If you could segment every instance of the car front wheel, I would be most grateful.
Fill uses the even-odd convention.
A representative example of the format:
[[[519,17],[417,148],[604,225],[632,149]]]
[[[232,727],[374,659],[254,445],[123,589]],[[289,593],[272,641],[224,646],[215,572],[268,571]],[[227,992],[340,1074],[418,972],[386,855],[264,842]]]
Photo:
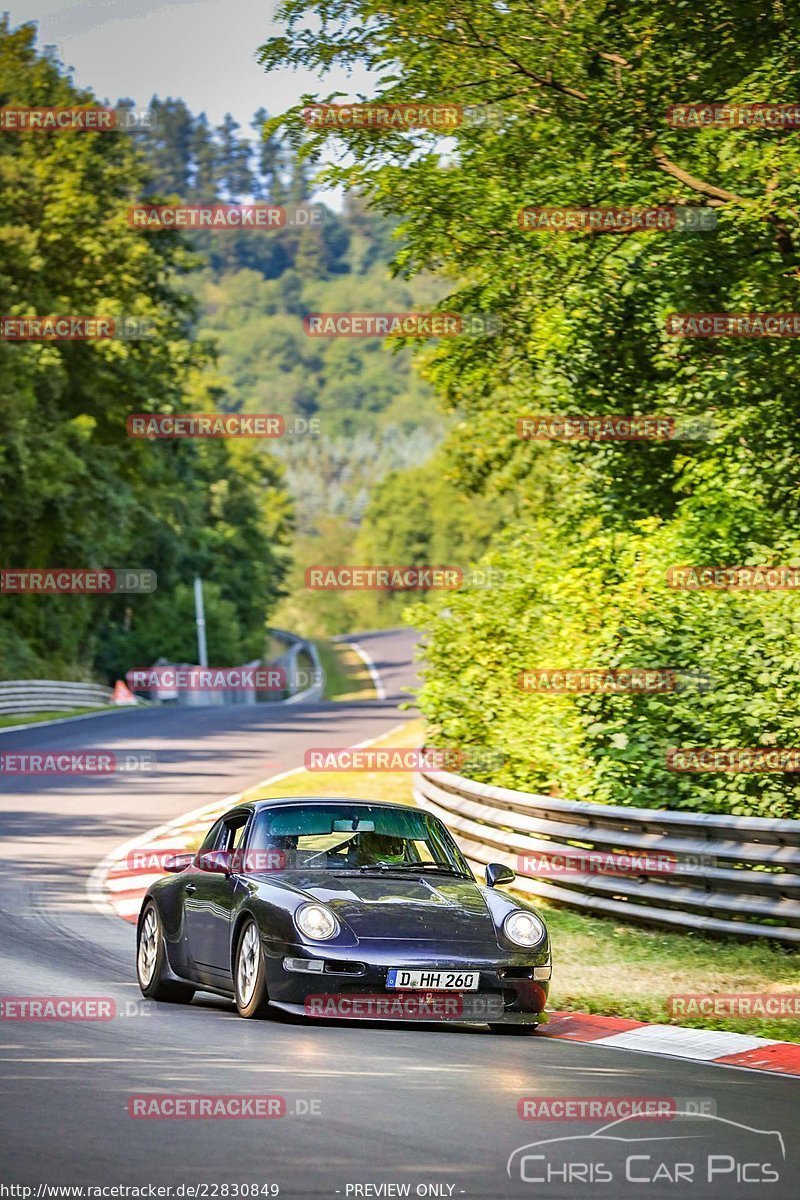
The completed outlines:
[[[259,929],[254,919],[250,918],[245,923],[241,931],[237,947],[234,976],[235,980],[235,1001],[240,1016],[247,1018],[264,1018],[268,1011],[268,1000],[266,984],[266,974]]]
[[[141,992],[146,998],[158,1001],[177,1003],[189,1003],[194,995],[195,988],[165,978],[166,955],[161,921],[156,906],[152,901],[148,901],[140,922],[137,935],[137,976]]]

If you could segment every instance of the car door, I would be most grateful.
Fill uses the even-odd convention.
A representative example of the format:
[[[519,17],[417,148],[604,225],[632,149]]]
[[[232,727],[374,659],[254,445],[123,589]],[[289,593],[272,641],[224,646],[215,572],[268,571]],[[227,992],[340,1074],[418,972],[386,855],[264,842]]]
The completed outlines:
[[[193,967],[193,976],[200,981],[223,987],[231,984],[230,943],[230,929],[233,909],[240,884],[237,872],[229,874],[195,868],[188,875],[185,883],[184,924],[189,956]],[[224,855],[238,850],[243,845],[251,810],[245,810],[224,816],[212,828],[198,852],[197,861],[205,854],[214,853],[222,860]]]

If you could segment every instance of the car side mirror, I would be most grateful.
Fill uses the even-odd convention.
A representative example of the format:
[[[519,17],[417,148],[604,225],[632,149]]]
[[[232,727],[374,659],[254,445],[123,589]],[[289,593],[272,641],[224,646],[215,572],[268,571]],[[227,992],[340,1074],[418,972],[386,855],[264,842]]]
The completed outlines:
[[[194,855],[190,853],[178,854],[170,856],[164,859],[163,868],[166,872],[175,873],[179,873],[191,865],[194,859]]]
[[[485,877],[487,886],[491,888],[501,884],[507,884],[513,882],[515,878],[515,872],[506,865],[497,863],[491,863],[486,866]]]
[[[224,851],[211,851],[198,856],[196,860],[196,864],[199,869],[206,872],[221,874],[226,876],[232,874],[232,865],[230,852]]]

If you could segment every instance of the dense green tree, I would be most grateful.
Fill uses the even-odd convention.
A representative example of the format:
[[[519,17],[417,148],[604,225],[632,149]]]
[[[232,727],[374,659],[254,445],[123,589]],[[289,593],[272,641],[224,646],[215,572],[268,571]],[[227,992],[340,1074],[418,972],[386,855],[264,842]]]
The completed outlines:
[[[217,137],[219,148],[219,167],[221,180],[224,190],[224,198],[232,202],[241,202],[250,198],[254,191],[255,181],[250,163],[253,149],[249,140],[239,136],[240,125],[227,113],[217,131]]]
[[[448,133],[353,128],[309,134],[297,108],[273,125],[310,157],[324,157],[323,179],[355,190],[397,222],[404,240],[395,265],[405,274],[434,269],[453,284],[443,308],[491,314],[503,323],[499,336],[445,340],[426,361],[426,373],[454,420],[444,453],[459,484],[470,496],[507,497],[511,516],[488,556],[512,580],[510,594],[466,593],[431,620],[431,662],[423,703],[434,728],[466,742],[491,735],[514,757],[513,780],[621,802],[754,811],[792,812],[799,806],[794,777],[680,779],[663,771],[663,750],[670,738],[696,736],[713,745],[773,745],[796,736],[796,722],[783,717],[799,698],[785,671],[798,657],[797,631],[780,596],[670,594],[663,576],[673,563],[800,562],[796,525],[800,466],[800,394],[796,347],[792,338],[685,339],[669,335],[664,322],[671,312],[784,312],[798,310],[800,145],[792,129],[681,127],[668,121],[668,107],[689,102],[792,102],[800,84],[800,45],[792,13],[782,0],[648,0],[638,5],[597,0],[582,4],[421,0],[286,0],[286,29],[260,50],[266,68],[293,66],[320,73],[357,64],[372,70],[380,102],[467,103],[484,119],[465,121]],[[513,675],[558,653],[583,659],[575,666],[638,665],[672,648],[682,668],[716,655],[721,671],[709,693],[641,699],[567,697],[556,704],[520,704]],[[684,425],[699,416],[713,433],[661,443],[537,443],[519,439],[517,419],[535,414],[668,414]],[[521,228],[517,217],[524,206],[653,208],[716,220],[716,229],[549,232]],[[546,746],[539,763],[527,756],[528,741],[541,750]]]
[[[215,631],[209,630],[212,654],[250,658],[263,646],[263,623],[280,590],[287,525],[286,502],[274,460],[219,442],[147,442],[126,436],[126,417],[136,412],[208,410],[212,404],[213,363],[207,343],[193,339],[194,308],[180,279],[194,263],[180,234],[144,234],[128,226],[126,212],[144,187],[146,168],[133,136],[122,132],[6,132],[0,144],[0,295],[2,313],[16,316],[62,314],[141,317],[151,321],[156,336],[130,341],[0,341],[0,369],[4,383],[0,414],[0,563],[9,567],[123,567],[155,570],[159,588],[149,596],[0,596],[0,670],[4,676],[116,674],[159,655],[180,628],[185,657],[192,657],[191,627],[184,622],[185,596],[195,571],[207,579]],[[78,90],[52,58],[36,53],[34,25],[11,30],[5,20],[0,27],[0,96],[4,105],[77,106],[97,103],[89,92]]]
[[[269,116],[265,108],[259,108],[254,115],[251,125],[257,136],[256,157],[256,198],[282,204],[286,200],[285,169],[285,152],[279,140],[273,135],[266,134],[265,126]]]
[[[178,189],[178,195],[188,199],[190,197],[208,201],[217,198],[220,194],[222,173],[221,169],[219,148],[205,114],[201,113],[194,121],[192,133],[192,167],[189,185],[186,189]],[[156,178],[149,190],[153,193],[169,193],[170,189]],[[147,141],[142,148],[147,155],[149,145]]]
[[[162,101],[157,97],[152,97],[149,108],[152,119],[152,127],[146,135],[149,171],[148,185],[151,190],[168,194],[185,195],[191,187],[194,173],[194,162],[196,155],[195,120],[183,100],[168,98]]]

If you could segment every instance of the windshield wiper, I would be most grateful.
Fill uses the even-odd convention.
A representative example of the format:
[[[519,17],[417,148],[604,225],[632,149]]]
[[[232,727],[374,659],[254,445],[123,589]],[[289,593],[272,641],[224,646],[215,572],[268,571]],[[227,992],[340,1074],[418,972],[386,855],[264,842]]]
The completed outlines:
[[[450,874],[462,878],[470,878],[463,871],[448,864],[428,861],[417,863],[388,863],[381,861],[370,864],[363,864],[358,868],[359,872],[366,872],[371,870],[409,872],[420,873],[427,869],[432,869],[439,873]]]

